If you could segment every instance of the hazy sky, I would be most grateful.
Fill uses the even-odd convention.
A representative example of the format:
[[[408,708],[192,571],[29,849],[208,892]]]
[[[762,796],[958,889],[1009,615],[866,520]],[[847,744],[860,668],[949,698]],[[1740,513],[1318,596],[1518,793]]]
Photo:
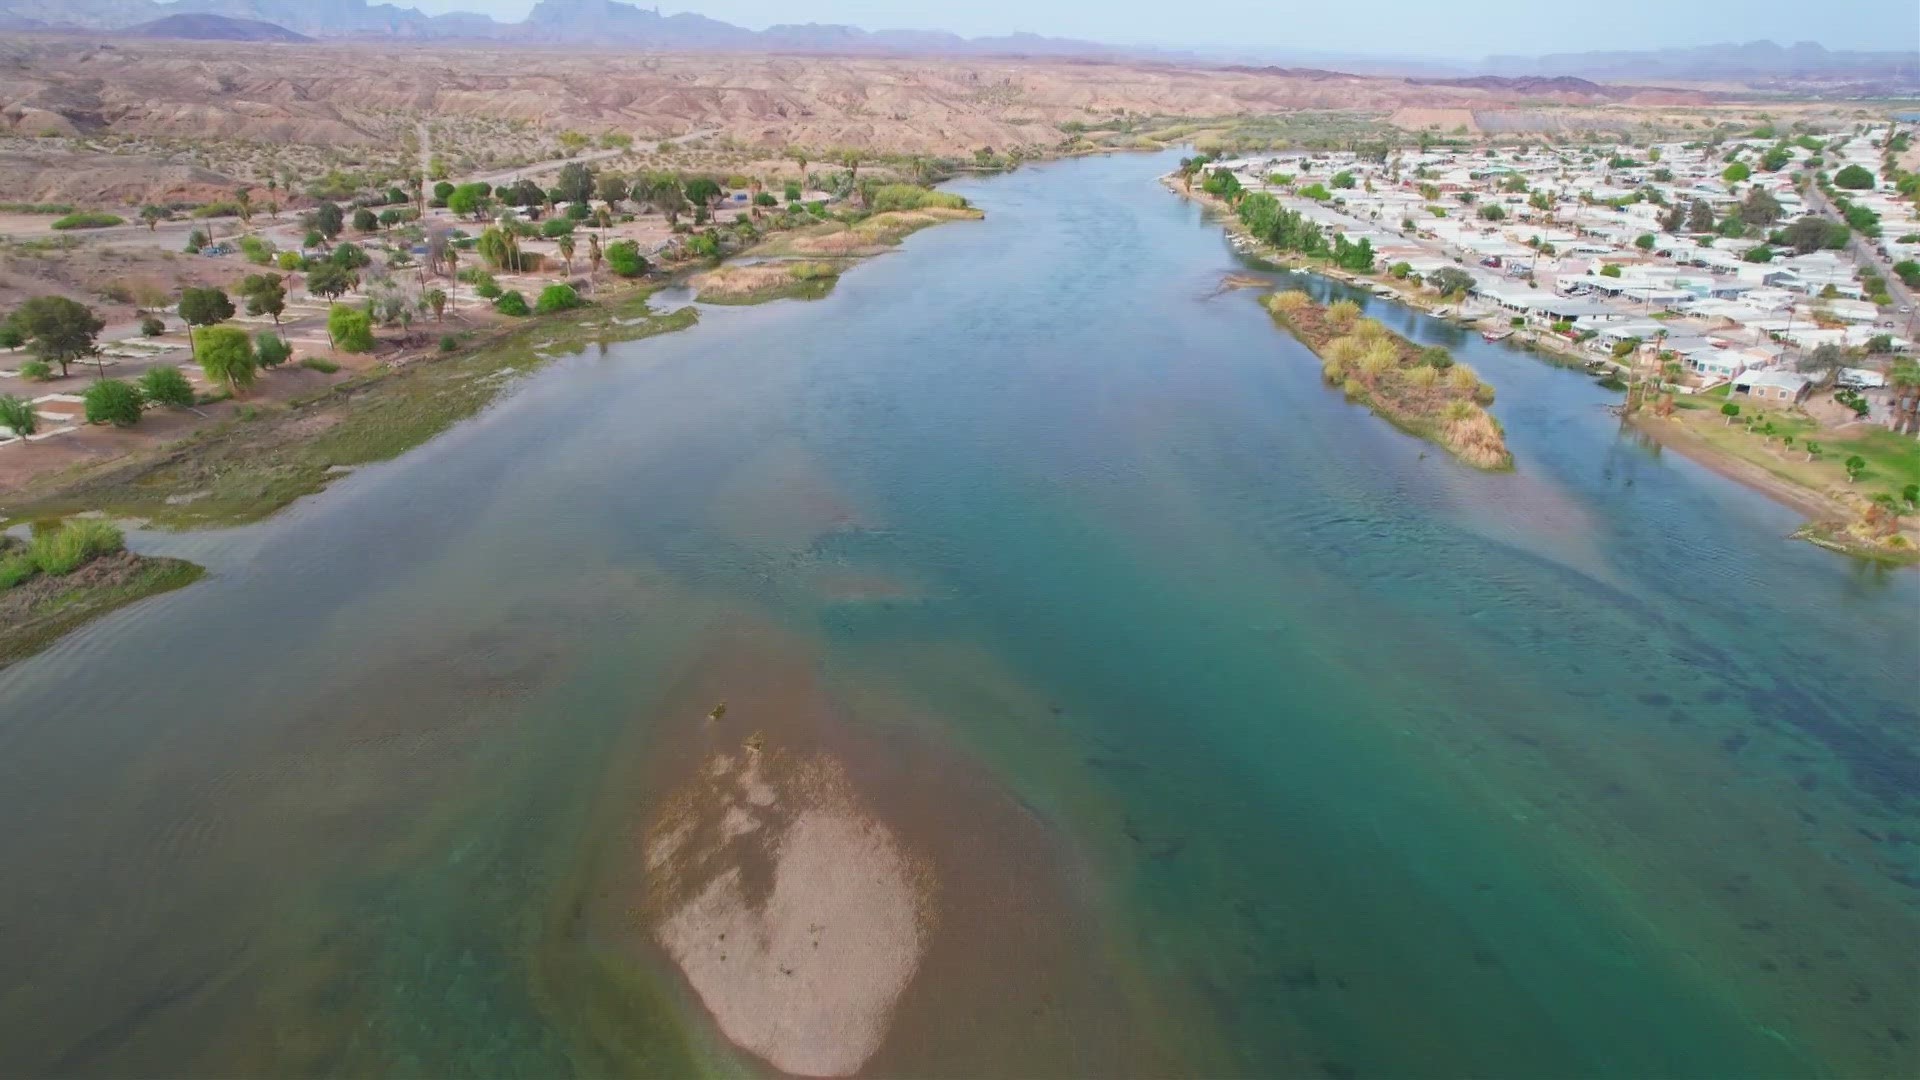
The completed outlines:
[[[1133,0],[975,0],[963,4],[933,5],[921,0],[698,0],[690,4],[660,0],[661,12],[690,11],[755,29],[782,22],[846,23],[870,29],[905,28],[948,30],[971,36],[1023,31],[1121,44],[1199,44],[1272,45],[1322,51],[1477,57],[1493,52],[1518,54],[1703,44],[1768,37],[1783,44],[1811,39],[1831,48],[1895,49],[1920,47],[1920,5],[1913,0],[1844,0],[1840,3],[1809,3],[1804,0],[1613,0],[1600,4],[1557,4],[1547,0],[1360,0],[1351,4],[1300,0],[1214,0],[1198,7]],[[456,10],[482,11],[506,22],[522,18],[533,0],[393,0],[434,13]]]

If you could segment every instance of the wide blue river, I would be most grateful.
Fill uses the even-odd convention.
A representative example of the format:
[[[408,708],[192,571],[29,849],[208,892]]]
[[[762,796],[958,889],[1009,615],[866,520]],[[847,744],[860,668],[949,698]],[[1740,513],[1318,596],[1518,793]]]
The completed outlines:
[[[989,216],[927,231],[848,275],[827,300],[709,311],[692,331],[562,356],[478,418],[252,528],[132,539],[209,566],[205,581],[93,624],[0,680],[0,1075],[764,1075],[768,1066],[729,1042],[645,932],[639,835],[715,698],[777,739],[790,714],[847,760],[849,781],[943,882],[927,952],[868,1071],[888,1075],[1197,1075],[1267,1077],[1912,1077],[1920,1069],[1920,581],[1786,540],[1796,514],[1622,430],[1591,380],[1381,301],[1362,300],[1395,330],[1449,347],[1493,385],[1518,470],[1478,474],[1323,387],[1317,361],[1222,276],[1246,271],[1199,209],[1156,184],[1165,156],[1061,162],[955,186]]]

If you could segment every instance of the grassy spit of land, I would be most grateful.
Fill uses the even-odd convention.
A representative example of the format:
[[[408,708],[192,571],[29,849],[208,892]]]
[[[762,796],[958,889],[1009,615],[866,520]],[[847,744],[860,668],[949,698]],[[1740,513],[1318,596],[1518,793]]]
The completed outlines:
[[[1436,443],[1466,463],[1485,470],[1511,470],[1514,463],[1499,422],[1484,410],[1495,394],[1469,366],[1456,363],[1444,348],[1423,348],[1394,333],[1378,321],[1361,318],[1359,306],[1347,300],[1321,306],[1303,291],[1291,290],[1269,294],[1263,302],[1276,321],[1321,357],[1326,381],[1407,432]]]
[[[1742,402],[1731,416],[1722,411],[1729,401],[1724,385],[1715,392],[1689,397],[1670,395],[1639,403],[1630,396],[1626,414],[1637,430],[1715,471],[1757,489],[1807,515],[1812,520],[1793,535],[1831,550],[1890,564],[1920,564],[1920,534],[1912,525],[1910,496],[1920,489],[1920,442],[1876,425],[1858,423],[1835,428],[1824,426],[1804,409],[1769,409]]]
[[[137,600],[184,586],[201,576],[202,568],[180,560],[137,555],[125,550],[120,530],[101,520],[78,519],[37,529],[29,541],[0,534],[0,669],[43,649],[67,631]]]

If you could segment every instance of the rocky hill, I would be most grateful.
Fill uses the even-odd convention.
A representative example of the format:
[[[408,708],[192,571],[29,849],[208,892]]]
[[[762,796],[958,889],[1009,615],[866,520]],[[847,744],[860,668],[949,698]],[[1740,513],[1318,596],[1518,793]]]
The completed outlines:
[[[167,16],[120,31],[130,36],[184,40],[300,43],[315,40],[272,23],[210,14],[179,14]]]

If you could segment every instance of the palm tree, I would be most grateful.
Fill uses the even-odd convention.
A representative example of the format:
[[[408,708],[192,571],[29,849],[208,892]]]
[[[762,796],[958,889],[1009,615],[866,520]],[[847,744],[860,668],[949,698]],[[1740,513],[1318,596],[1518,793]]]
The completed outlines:
[[[1894,363],[1890,372],[1889,383],[1893,392],[1891,403],[1892,429],[1897,432],[1910,435],[1920,434],[1920,364],[1909,358]]]
[[[459,260],[458,249],[448,245],[444,255],[446,271],[449,282],[449,307],[457,311],[457,285],[458,281],[457,270]]]
[[[595,233],[588,233],[588,257],[590,264],[590,285],[597,283],[597,274],[604,257],[599,235]]]
[[[250,227],[250,223],[252,211],[251,192],[250,187],[242,186],[235,191],[235,200],[238,211],[238,215],[244,227]]]
[[[0,394],[0,425],[10,429],[24,448],[28,443],[27,437],[33,435],[37,429],[37,416],[31,403],[15,396]]]
[[[556,245],[558,252],[565,262],[567,276],[571,277],[571,264],[575,251],[575,242],[572,234],[566,234],[557,238]]]
[[[797,163],[799,174],[799,182],[804,193],[807,180],[807,166],[809,162],[807,151],[793,146],[786,151],[786,156]]]

